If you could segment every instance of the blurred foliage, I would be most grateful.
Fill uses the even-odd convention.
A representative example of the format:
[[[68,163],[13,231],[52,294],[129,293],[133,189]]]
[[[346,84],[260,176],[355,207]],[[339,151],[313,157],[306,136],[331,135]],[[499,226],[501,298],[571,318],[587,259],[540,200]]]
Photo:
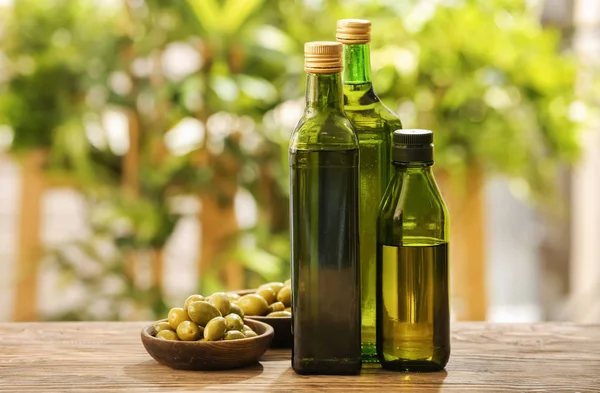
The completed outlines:
[[[0,121],[13,129],[13,153],[42,148],[51,150],[48,173],[70,176],[88,198],[92,238],[59,247],[49,253],[67,277],[83,282],[92,297],[110,299],[109,318],[131,318],[116,311],[126,302],[160,315],[165,308],[160,287],[140,285],[128,272],[128,259],[144,259],[163,248],[183,216],[189,215],[181,198],[213,196],[220,206],[232,210],[239,190],[246,190],[257,202],[258,222],[228,237],[203,273],[199,290],[206,293],[225,288],[223,271],[229,264],[242,265],[246,274],[244,285],[250,288],[266,280],[282,280],[289,276],[287,151],[288,137],[302,110],[303,83],[302,48],[304,41],[333,39],[338,18],[359,17],[372,20],[372,55],[375,89],[391,108],[399,110],[406,128],[431,128],[436,132],[437,164],[459,179],[472,164],[519,179],[541,203],[552,197],[556,167],[577,157],[576,125],[568,116],[574,100],[575,65],[568,54],[559,54],[560,35],[544,29],[524,0],[401,1],[199,0],[177,1],[145,0],[111,1],[102,6],[85,0],[16,0],[13,10],[4,10],[0,87]],[[83,304],[61,318],[96,318]],[[122,280],[118,293],[106,295],[106,276]],[[97,264],[94,277],[86,274],[80,263],[81,255]],[[125,121],[133,137],[127,139],[114,134],[117,123]]]
[[[573,160],[578,152],[575,124],[569,117],[569,109],[574,101],[575,64],[565,56],[557,56],[560,37],[556,32],[542,31],[537,21],[529,15],[523,3],[512,1],[497,1],[504,9],[494,6],[492,2],[472,1],[459,8],[440,7],[420,30],[414,33],[406,32],[407,37],[396,51],[412,54],[417,60],[415,69],[398,73],[392,80],[385,96],[396,96],[400,93],[410,91],[416,113],[415,120],[419,125],[439,131],[436,136],[438,164],[444,168],[454,168],[478,162],[493,172],[499,172],[524,179],[537,199],[553,195],[558,165]],[[444,43],[438,46],[422,45],[427,42]]]

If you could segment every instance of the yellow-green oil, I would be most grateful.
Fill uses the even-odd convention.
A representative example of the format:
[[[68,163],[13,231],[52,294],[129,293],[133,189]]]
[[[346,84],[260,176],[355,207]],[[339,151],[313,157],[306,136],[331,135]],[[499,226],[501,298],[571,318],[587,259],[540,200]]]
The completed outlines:
[[[378,341],[382,355],[381,361],[385,368],[403,371],[433,371],[443,369],[449,358],[450,348],[448,281],[448,243],[435,244],[417,244],[407,246],[379,245],[381,249],[378,263],[382,272],[379,276],[382,292],[378,306],[381,311],[377,322],[380,326]]]
[[[293,264],[292,279],[295,283],[293,301],[293,330],[294,334],[293,361],[294,369],[300,374],[356,374],[360,368],[360,317],[358,281],[358,185],[358,148],[349,150],[295,151],[290,152],[292,223],[292,252]]]

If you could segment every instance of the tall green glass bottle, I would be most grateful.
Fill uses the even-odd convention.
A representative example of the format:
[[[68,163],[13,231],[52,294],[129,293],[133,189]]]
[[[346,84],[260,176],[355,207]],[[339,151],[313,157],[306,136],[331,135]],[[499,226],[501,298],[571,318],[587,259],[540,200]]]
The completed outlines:
[[[313,42],[305,44],[306,98],[306,109],[291,137],[289,149],[292,288],[292,329],[293,333],[292,366],[298,374],[357,374],[361,368],[360,345],[360,284],[359,280],[358,183],[359,159],[358,141],[355,132],[343,111],[341,44],[334,42]]]
[[[432,173],[433,157],[433,133],[428,130],[398,130],[393,133],[392,160],[395,172],[383,198],[378,219],[377,256],[377,352],[382,366],[387,369],[399,371],[438,371],[444,368],[450,356],[450,340],[448,264],[449,219],[447,209]]]
[[[369,20],[345,19],[337,22],[336,40],[343,44],[344,69],[342,78],[344,86],[344,110],[351,121],[357,133],[359,141],[360,159],[359,191],[360,195],[359,219],[360,225],[360,241],[362,332],[362,358],[364,363],[377,362],[375,341],[376,303],[376,223],[379,204],[389,181],[392,168],[390,164],[391,135],[394,130],[403,128],[400,119],[381,102],[375,92],[371,81],[370,52],[369,48],[371,24]]]

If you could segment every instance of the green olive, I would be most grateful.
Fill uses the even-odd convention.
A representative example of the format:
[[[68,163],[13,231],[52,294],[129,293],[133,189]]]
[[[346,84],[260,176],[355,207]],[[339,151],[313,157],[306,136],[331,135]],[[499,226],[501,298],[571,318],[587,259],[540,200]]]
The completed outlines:
[[[154,328],[155,332],[158,332],[162,330],[173,330],[171,326],[168,321],[159,321],[154,324]]]
[[[290,286],[291,288],[291,279],[288,279],[284,281],[284,286]]]
[[[264,288],[270,288],[275,292],[276,296],[279,292],[284,286],[284,284],[280,282],[272,282],[270,283],[264,284],[259,287],[258,290],[260,290]]]
[[[227,330],[239,330],[243,329],[244,324],[242,318],[238,315],[234,313],[230,313],[232,314],[229,314],[224,317],[226,322]]]
[[[240,295],[236,293],[227,293],[227,295],[229,298],[231,302],[235,302],[240,299]]]
[[[173,341],[178,341],[179,339],[175,331],[171,330],[161,330],[156,334],[156,338],[164,340]]]
[[[204,299],[204,297],[200,295],[196,294],[189,296],[185,301],[184,310],[188,310],[189,305],[193,302],[198,301],[203,301]]]
[[[246,337],[253,337],[257,336],[257,334],[252,328],[247,325],[244,325],[242,331]]]
[[[276,301],[276,295],[272,288],[268,287],[258,289],[256,293],[262,297],[266,300],[267,304],[270,304]]]
[[[197,301],[191,303],[188,308],[188,313],[192,321],[201,326],[205,326],[213,318],[221,316],[219,310],[211,304],[205,301]]]
[[[243,320],[244,316],[244,313],[242,309],[236,304],[231,303],[230,315],[232,313],[239,315]]]
[[[237,330],[230,330],[225,333],[223,337],[223,340],[233,340],[246,338],[246,337],[241,331]]]
[[[269,306],[268,311],[270,313],[280,311],[284,311],[285,309],[285,305],[281,302],[275,302]]]
[[[170,325],[173,330],[176,330],[179,324],[184,321],[189,321],[190,319],[189,315],[188,314],[185,309],[179,308],[173,308],[169,311],[168,316],[168,320]]]
[[[218,292],[211,295],[211,304],[215,306],[220,312],[222,316],[224,316],[230,313],[231,303],[230,299],[226,294],[222,292]]]
[[[199,326],[195,323],[191,321],[182,321],[177,328],[177,335],[181,341],[194,341],[198,340],[201,336],[202,331],[201,331]]]
[[[257,294],[250,294],[243,296],[238,300],[237,305],[241,308],[245,315],[263,316],[267,313],[268,309],[268,304],[264,298]]]
[[[215,341],[220,340],[223,336],[226,330],[226,325],[224,317],[216,317],[208,322],[204,330],[204,338],[208,341]]]
[[[274,317],[278,318],[287,317],[291,317],[291,313],[286,311],[276,311],[278,312],[273,312],[268,314],[267,317]]]
[[[291,287],[287,286],[283,288],[279,292],[277,296],[277,300],[283,303],[288,308],[291,304]]]

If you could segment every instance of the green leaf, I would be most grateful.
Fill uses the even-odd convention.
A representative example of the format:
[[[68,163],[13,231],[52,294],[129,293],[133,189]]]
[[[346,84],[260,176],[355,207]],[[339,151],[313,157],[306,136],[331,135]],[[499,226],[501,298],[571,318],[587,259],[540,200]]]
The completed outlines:
[[[239,261],[246,268],[262,276],[267,281],[272,281],[278,279],[281,275],[281,266],[282,262],[281,259],[261,249],[255,248],[257,249],[239,249],[232,253],[232,257]]]
[[[217,0],[188,0],[188,3],[194,12],[197,19],[204,28],[207,33],[222,31],[222,17]]]
[[[228,34],[232,34],[239,30],[240,28],[253,12],[255,12],[265,0],[227,0],[223,8],[223,17],[222,24],[223,28],[222,31]]]
[[[216,0],[188,0],[188,3],[194,12],[197,19],[209,34],[222,33],[220,34],[231,35],[238,31],[251,14],[260,7],[264,0],[228,0],[220,8]]]

